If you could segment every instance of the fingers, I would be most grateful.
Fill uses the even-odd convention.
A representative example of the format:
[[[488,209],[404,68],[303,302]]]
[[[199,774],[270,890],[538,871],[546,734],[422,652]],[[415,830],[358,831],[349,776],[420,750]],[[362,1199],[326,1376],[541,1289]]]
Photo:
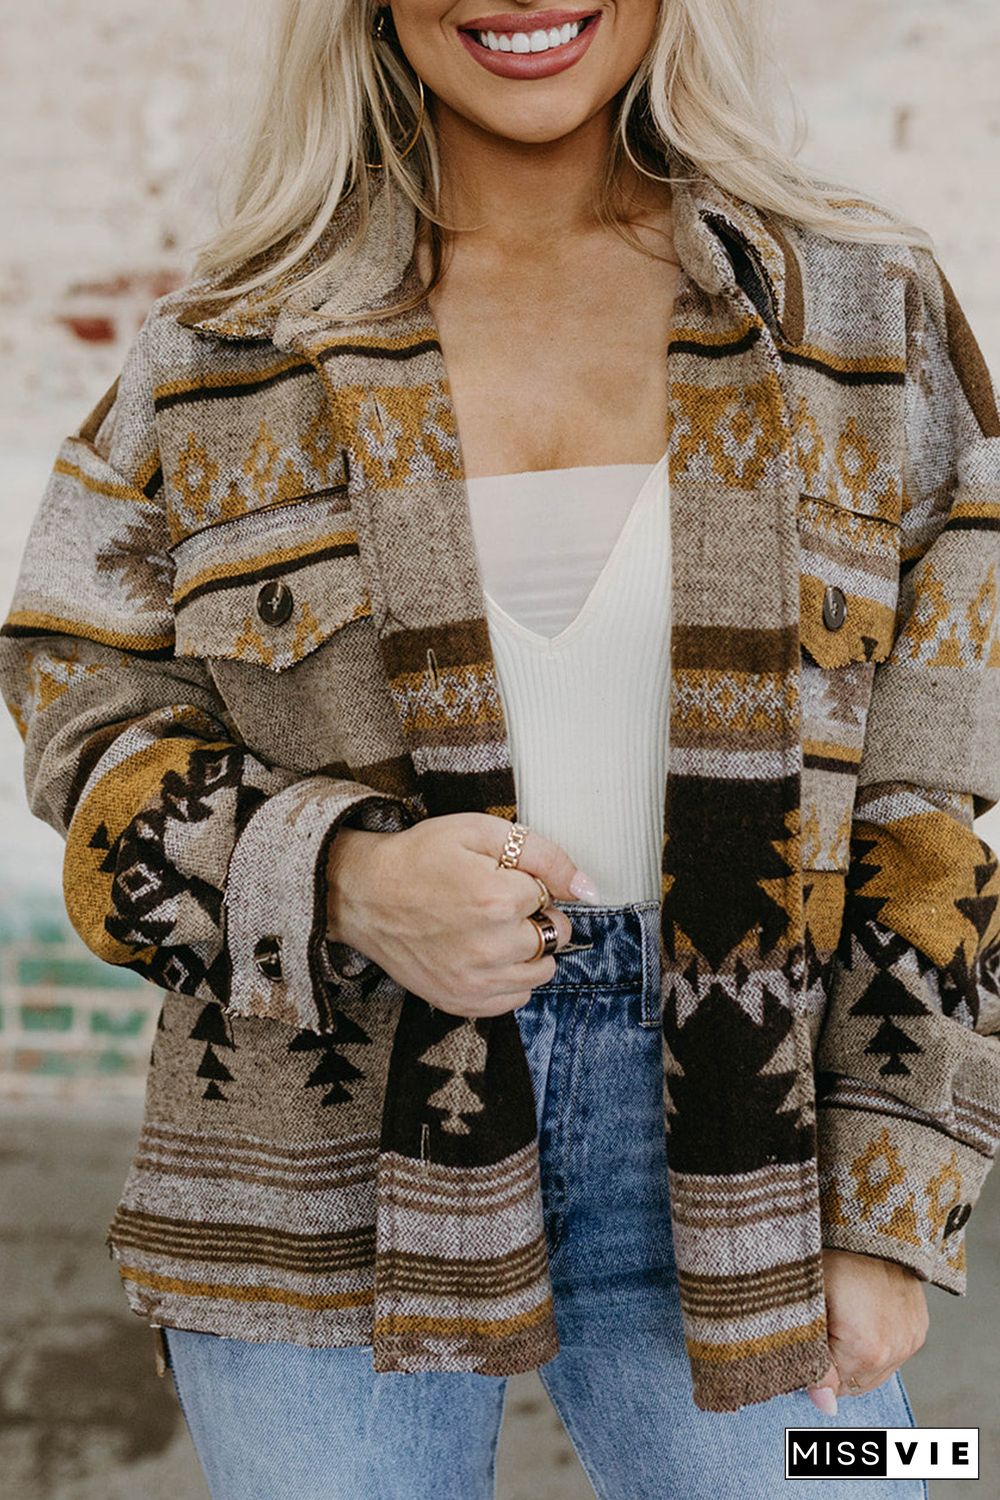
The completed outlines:
[[[529,875],[539,875],[553,896],[556,900],[598,902],[598,894],[591,878],[579,868],[562,847],[533,830],[529,830],[524,841],[516,869],[510,873],[525,872]],[[497,836],[499,841],[496,853],[499,862],[510,825],[506,820],[498,820]]]
[[[838,1399],[861,1396],[878,1388],[899,1366],[895,1362],[877,1369],[850,1359],[845,1354],[838,1354],[838,1358],[831,1361],[820,1382],[807,1388],[807,1392],[814,1405],[826,1415],[835,1416],[838,1411]]]
[[[485,1007],[480,1009],[478,1014],[485,1016],[493,1017],[520,1009],[532,999],[532,991],[528,989],[521,989],[494,996]]]
[[[846,1396],[857,1396],[877,1389],[900,1368],[915,1350],[905,1353],[901,1349],[876,1351],[862,1349],[840,1349],[833,1364],[839,1375],[840,1385],[839,1394]]]
[[[510,898],[510,913],[516,920],[535,913],[539,910],[542,896],[538,882],[533,874],[527,872],[521,867],[510,869],[501,866],[499,873],[502,877],[502,889],[505,895]],[[550,890],[550,896],[556,895]]]
[[[557,969],[557,953],[572,939],[572,927],[565,915],[554,908],[548,908],[545,914],[551,917],[559,932],[558,948],[552,953],[538,955],[538,935],[534,924],[525,920],[517,923],[517,940],[520,950],[511,966],[496,970],[493,976],[493,982],[501,992],[528,992],[550,982],[555,976]]]
[[[843,1398],[860,1396],[875,1390],[894,1374],[899,1367],[899,1362],[889,1364],[875,1370],[869,1367],[859,1366],[853,1368],[846,1363],[836,1368],[838,1378],[834,1389],[837,1396]]]
[[[530,960],[537,947],[536,929],[526,918],[543,914],[556,926],[558,934],[558,945],[561,949],[572,940],[572,924],[570,918],[557,907],[551,904],[540,907],[541,895],[538,884],[534,877],[524,873],[520,869],[508,870],[502,870],[505,891],[509,888],[514,898],[511,904],[510,917],[516,927],[519,938],[519,951],[513,955],[515,960]]]
[[[836,1365],[832,1361],[819,1384],[807,1387],[807,1393],[810,1399],[817,1408],[826,1415],[834,1417],[837,1413],[837,1399],[840,1387],[839,1374]]]
[[[823,1252],[829,1350],[832,1367],[824,1381],[837,1396],[860,1396],[876,1389],[924,1344],[928,1325],[928,1312],[921,1282],[900,1265],[876,1256],[827,1248]]]
[[[516,950],[512,955],[513,961],[531,964],[534,960],[539,946],[539,934],[534,922],[527,920],[527,913],[525,918],[516,923]],[[572,924],[567,915],[554,906],[545,907],[544,915],[556,927],[558,935],[558,949],[565,947],[572,939]],[[538,983],[538,981],[532,978],[531,983]]]
[[[852,1396],[857,1397],[875,1389],[892,1373],[896,1365],[874,1373],[870,1370],[852,1369],[845,1363],[832,1362],[818,1384],[807,1387],[807,1393],[815,1406],[826,1416],[838,1415],[838,1400]]]

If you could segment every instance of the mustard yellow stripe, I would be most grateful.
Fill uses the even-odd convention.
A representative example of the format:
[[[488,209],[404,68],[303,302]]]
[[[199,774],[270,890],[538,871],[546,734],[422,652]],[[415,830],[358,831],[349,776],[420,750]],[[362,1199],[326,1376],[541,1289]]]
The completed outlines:
[[[824,1317],[819,1317],[808,1324],[770,1334],[723,1344],[718,1344],[695,1340],[686,1340],[689,1356],[708,1363],[733,1363],[762,1354],[772,1353],[783,1348],[810,1342],[825,1335],[826,1325]]]
[[[405,1316],[394,1315],[376,1320],[374,1329],[376,1337],[390,1337],[410,1333],[440,1337],[476,1336],[481,1337],[506,1337],[546,1321],[552,1313],[552,1298],[546,1298],[539,1306],[524,1313],[501,1319],[481,1319],[462,1317]]]
[[[99,643],[117,647],[127,651],[145,651],[169,648],[175,643],[173,635],[137,638],[135,634],[106,630],[78,619],[70,619],[33,611],[12,611],[3,622],[6,630],[10,627],[25,628],[81,636]]]
[[[300,356],[293,356],[254,371],[229,374],[213,374],[194,380],[175,380],[154,387],[154,401],[206,390],[220,390],[229,387],[240,387],[265,381],[293,368],[310,369]]]
[[[145,505],[149,503],[145,495],[138,489],[126,484],[105,483],[93,478],[78,466],[58,458],[54,465],[54,472],[77,481],[90,491],[103,495],[108,498],[125,500]]]
[[[1000,515],[1000,505],[981,499],[959,498],[954,501],[949,512],[949,519],[966,518],[996,520]]]
[[[154,452],[136,476],[136,485],[148,502],[149,498],[145,492],[147,486],[160,469],[161,461],[159,452]]]
[[[708,332],[702,328],[673,327],[670,331],[670,342],[696,343],[704,347],[714,347],[727,345],[739,339],[757,325],[752,318],[745,318],[718,332]]]
[[[417,348],[424,343],[438,344],[438,333],[432,326],[398,336],[387,335],[383,337],[372,335],[353,336],[350,332],[339,330],[334,336],[328,332],[303,348],[312,360],[321,359],[342,344],[348,344],[350,348],[363,353],[370,350],[376,355],[381,351],[405,352]]]
[[[434,326],[425,326],[398,336],[364,335],[356,337],[351,334],[346,335],[346,340],[353,348],[368,349],[366,348],[404,350],[428,341],[438,342],[438,333]],[[328,335],[324,340],[314,347],[324,348],[329,346],[331,340]],[[345,335],[338,334],[332,342],[339,343],[345,340]]]
[[[820,756],[826,759],[835,759],[843,761],[846,766],[853,766],[857,762],[859,752],[834,742],[830,742],[818,740],[804,740],[803,745],[803,753],[807,756]]]
[[[239,1302],[275,1303],[310,1310],[322,1310],[365,1307],[372,1305],[374,1298],[372,1290],[362,1290],[333,1294],[305,1294],[286,1288],[262,1286],[251,1287],[239,1285],[190,1280],[147,1272],[125,1265],[119,1265],[119,1273],[122,1278],[155,1290],[200,1297],[212,1297]]]
[[[906,373],[906,359],[895,359],[888,357],[872,357],[852,358],[838,355],[823,347],[807,344],[799,344],[792,346],[780,346],[784,348],[792,348],[796,354],[815,359],[831,368],[850,373]]]
[[[181,604],[189,593],[210,582],[214,582],[256,570],[263,570],[287,562],[307,558],[311,554],[331,546],[357,543],[357,532],[353,529],[346,529],[314,538],[295,547],[277,549],[216,564],[203,570],[185,581],[184,589],[174,593],[174,603]]]

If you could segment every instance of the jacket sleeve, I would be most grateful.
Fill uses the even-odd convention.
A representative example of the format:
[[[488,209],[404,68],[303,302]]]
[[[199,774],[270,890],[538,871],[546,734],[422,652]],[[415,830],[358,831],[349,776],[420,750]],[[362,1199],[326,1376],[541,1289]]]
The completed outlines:
[[[120,377],[84,423],[61,447],[31,529],[9,613],[0,631],[0,690],[25,742],[25,786],[31,810],[65,837],[63,892],[72,924],[93,953],[171,990],[221,1003],[234,1015],[271,1017],[301,1028],[331,1029],[331,1005],[347,991],[365,993],[388,977],[355,951],[327,941],[326,857],[331,840],[344,823],[385,831],[413,822],[403,803],[356,781],[299,773],[265,762],[241,741],[204,662],[174,654],[172,580],[152,394],[150,347],[155,307],[128,352]]]
[[[997,392],[971,330],[941,268],[929,251],[917,250],[908,288],[904,488],[896,636],[890,655],[876,669],[854,811],[844,921],[816,1057],[819,1154],[823,1244],[869,1254],[907,1266],[920,1278],[960,1295],[966,1291],[965,1230],[1000,1140],[1000,878],[996,854],[977,833],[974,821],[1000,798],[1000,632],[996,596],[1000,578],[1000,425]]]

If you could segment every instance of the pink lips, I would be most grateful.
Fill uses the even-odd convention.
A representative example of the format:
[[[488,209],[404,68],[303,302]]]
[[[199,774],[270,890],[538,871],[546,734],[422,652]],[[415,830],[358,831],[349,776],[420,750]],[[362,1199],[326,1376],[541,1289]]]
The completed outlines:
[[[459,28],[459,35],[465,48],[484,69],[501,77],[521,79],[543,78],[564,71],[580,60],[589,48],[601,20],[600,13],[549,9],[544,11],[494,14],[476,18]],[[539,53],[518,53],[493,51],[481,45],[472,33],[492,31],[511,34],[543,29],[548,30],[584,20],[589,22],[571,42]]]

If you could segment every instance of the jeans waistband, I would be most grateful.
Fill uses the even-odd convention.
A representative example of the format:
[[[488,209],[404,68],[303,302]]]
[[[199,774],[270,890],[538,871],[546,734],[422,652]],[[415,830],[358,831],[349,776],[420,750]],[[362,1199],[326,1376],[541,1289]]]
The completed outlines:
[[[659,936],[660,902],[647,901],[604,906],[554,900],[552,904],[569,916],[573,931],[571,943],[579,947],[556,952],[556,974],[550,984],[562,988],[576,986],[612,988],[625,986],[652,990],[656,986],[659,969]]]

